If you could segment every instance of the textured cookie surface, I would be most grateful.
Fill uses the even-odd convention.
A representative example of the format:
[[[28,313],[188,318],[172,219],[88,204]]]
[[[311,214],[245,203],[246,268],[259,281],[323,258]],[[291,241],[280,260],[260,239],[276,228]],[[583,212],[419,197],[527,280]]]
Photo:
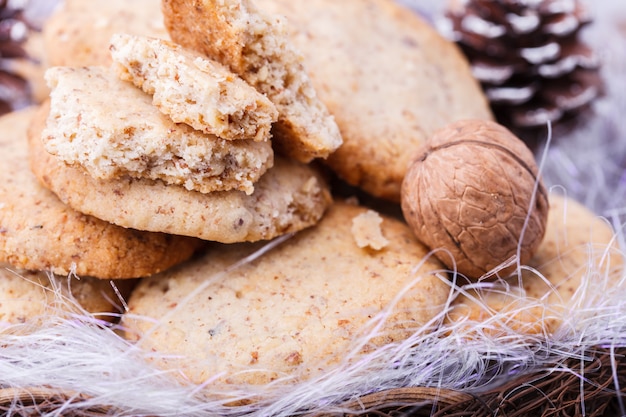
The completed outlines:
[[[472,298],[461,296],[454,302],[450,316],[453,321],[460,321],[466,318],[485,323],[485,327],[499,333],[508,329],[530,334],[541,334],[552,332],[568,318],[564,314],[571,309],[593,308],[594,302],[586,297],[585,293],[602,294],[598,289],[603,286],[608,289],[616,284],[623,271],[623,256],[614,240],[615,233],[609,224],[575,201],[562,196],[551,195],[547,227],[545,237],[534,256],[523,271],[521,285],[517,275],[504,281],[495,283],[491,291],[470,291]]]
[[[383,344],[403,340],[443,310],[450,288],[432,272],[442,267],[436,260],[427,260],[417,271],[413,272],[429,251],[416,241],[406,225],[396,220],[384,218],[380,229],[389,242],[384,249],[377,251],[358,247],[351,233],[352,218],[366,212],[365,208],[337,202],[318,225],[297,234],[253,261],[226,272],[229,267],[262,246],[243,244],[211,248],[205,256],[183,267],[141,282],[129,300],[130,316],[125,317],[123,323],[131,339],[143,338],[138,344],[143,348],[165,354],[166,358],[158,364],[168,369],[181,370],[192,382],[200,384],[216,378],[219,383],[246,383],[263,384],[281,377],[307,378],[327,372],[339,363],[347,360],[347,353],[373,329],[367,323],[387,309],[401,291],[406,290],[389,311],[386,322],[352,359],[357,361],[360,354]],[[193,297],[185,298],[200,287]]]
[[[109,65],[112,61],[109,49],[109,43],[111,36],[115,33],[126,33],[167,39],[168,35],[163,24],[163,19],[160,7],[160,0],[101,0],[95,1],[73,0],[63,0],[59,8],[45,23],[43,33],[48,66],[76,66]]]
[[[270,239],[282,234],[299,230],[317,223],[331,201],[330,193],[326,183],[313,167],[281,158],[276,158],[274,167],[268,170],[255,185],[255,192],[250,195],[236,190],[206,193],[190,191],[181,186],[167,185],[163,182],[144,179],[123,178],[112,180],[97,180],[88,175],[82,168],[69,166],[46,152],[40,139],[46,117],[42,111],[33,123],[33,128],[29,136],[31,167],[36,176],[63,201],[75,209],[121,226],[140,230],[155,231],[195,237],[227,243]]]
[[[115,291],[111,281],[88,277],[74,278],[52,276],[44,272],[36,272],[17,269],[4,264],[0,264],[0,328],[8,325],[27,322],[48,314],[59,314],[63,307],[68,312],[67,306],[74,306],[74,301],[78,303],[85,311],[96,314],[99,319],[107,320],[121,313],[119,296],[125,298],[129,295],[135,280],[119,280],[114,283],[119,295]]]
[[[224,139],[249,139],[257,141],[269,140],[272,123],[276,121],[278,114],[276,108],[266,97],[222,65],[165,40],[121,34],[115,34],[111,40],[111,55],[115,62],[118,74],[122,79],[130,81],[145,92],[153,96],[153,104],[177,123],[185,123],[202,132],[215,135]]]
[[[4,116],[0,121],[0,260],[21,269],[52,271],[60,275],[67,275],[73,268],[79,276],[94,276],[100,278],[128,278],[148,275],[161,271],[190,257],[198,245],[197,240],[122,228],[75,211],[63,204],[52,192],[41,186],[29,168],[27,131],[37,110],[31,108]]]
[[[277,107],[280,116],[273,130],[275,144],[286,154],[302,162],[307,162],[316,157],[325,158],[341,145],[342,139],[334,119],[330,116],[326,107],[318,98],[302,62],[302,56],[293,47],[285,30],[284,22],[277,16],[272,16],[259,9],[249,0],[163,0],[164,21],[172,40],[185,47],[201,52],[225,65],[269,98]]]
[[[455,120],[466,119],[488,119],[492,117],[485,97],[471,73],[466,60],[454,45],[440,36],[430,25],[394,0],[317,0],[303,1],[281,0],[256,0],[259,8],[286,16],[293,44],[304,54],[304,62],[319,97],[326,105],[339,126],[344,143],[328,160],[330,167],[349,183],[361,187],[373,195],[399,201],[401,183],[411,158],[412,150],[421,145],[436,130]]]
[[[53,67],[46,72],[46,78],[51,89],[50,100],[50,112],[42,138],[46,150],[67,163],[80,165],[96,179],[110,179],[127,175],[136,178],[160,179],[169,184],[181,185],[188,189],[202,192],[221,191],[235,189],[251,193],[257,180],[273,164],[273,152],[270,142],[256,142],[251,140],[229,141],[199,132],[184,124],[177,124],[152,105],[151,97],[129,83],[119,79],[112,70],[104,67]]]

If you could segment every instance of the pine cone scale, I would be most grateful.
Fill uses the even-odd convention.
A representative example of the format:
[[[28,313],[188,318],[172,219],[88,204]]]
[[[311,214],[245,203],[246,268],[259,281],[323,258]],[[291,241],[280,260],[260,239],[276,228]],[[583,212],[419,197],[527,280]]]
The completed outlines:
[[[526,60],[529,64],[536,65],[542,64],[553,61],[559,57],[561,52],[561,46],[556,42],[549,42],[549,43],[532,47],[522,48],[520,50],[520,56]]]
[[[468,15],[462,19],[461,24],[464,30],[469,33],[489,39],[496,39],[502,36],[506,33],[506,28],[502,25],[493,24],[475,15]]]
[[[525,87],[490,89],[486,90],[487,97],[496,105],[500,103],[505,103],[508,105],[514,104],[515,105],[523,104],[529,101],[533,97],[537,90],[537,86],[530,85]]]
[[[21,42],[25,40],[27,36],[28,32],[27,26],[22,22],[18,20],[14,19],[6,19],[1,21],[0,22],[0,42]]]
[[[549,14],[572,13],[576,8],[578,2],[573,0],[560,0],[558,1],[554,1],[546,2],[540,1],[538,5],[539,10],[542,14],[551,15]]]
[[[23,103],[28,100],[28,87],[26,81],[2,70],[0,70],[0,102]]]
[[[576,33],[591,22],[590,16],[585,9],[581,7],[576,9],[573,14],[558,14],[548,18],[544,24],[543,32],[547,34],[559,37],[565,37]]]
[[[514,33],[519,35],[533,33],[540,27],[541,21],[537,14],[524,14],[526,15],[507,14],[506,17],[510,24],[510,26]]]
[[[510,79],[516,72],[521,72],[520,65],[511,63],[502,64],[496,60],[480,59],[477,58],[472,65],[472,72],[475,78],[479,80],[482,83],[487,83],[490,85],[497,86],[501,85]],[[524,64],[521,65],[523,68]]]
[[[596,97],[600,94],[601,84],[598,73],[589,71],[577,71],[570,76],[568,80],[560,80],[552,85],[552,88],[542,93],[542,97],[548,102],[553,103],[566,111],[572,110],[587,105]]]
[[[541,65],[537,68],[538,74],[543,77],[549,79],[560,77],[572,72],[577,68],[586,69],[597,69],[599,66],[599,60],[593,51],[588,46],[580,44],[573,44],[563,47],[560,59],[554,62]]]

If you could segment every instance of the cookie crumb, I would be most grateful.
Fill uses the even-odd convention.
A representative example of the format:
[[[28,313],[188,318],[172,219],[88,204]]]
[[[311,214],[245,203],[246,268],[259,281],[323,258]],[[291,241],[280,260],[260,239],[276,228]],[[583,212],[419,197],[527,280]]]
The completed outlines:
[[[354,237],[358,247],[362,248],[369,247],[375,250],[380,250],[387,246],[389,242],[383,235],[380,227],[383,220],[379,213],[372,210],[369,210],[353,218],[351,232]]]

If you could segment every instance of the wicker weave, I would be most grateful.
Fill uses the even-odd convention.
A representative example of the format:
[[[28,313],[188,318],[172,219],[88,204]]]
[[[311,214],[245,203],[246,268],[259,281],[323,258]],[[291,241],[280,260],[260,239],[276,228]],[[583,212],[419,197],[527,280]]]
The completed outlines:
[[[12,411],[19,410],[19,416],[39,416],[46,413],[61,412],[63,408],[68,402],[77,403],[84,402],[88,398],[78,393],[62,392],[56,390],[39,387],[34,387],[30,388],[8,388],[0,389],[0,412],[5,415]],[[113,409],[96,406],[91,407],[86,407],[82,412],[70,414],[70,416],[83,417],[87,417],[113,415],[117,414]]]
[[[469,393],[436,388],[406,387],[373,393],[340,405],[341,413],[312,412],[308,417],[360,416],[365,417],[384,416],[449,417],[512,417],[533,416],[556,417],[611,417],[624,415],[626,399],[626,347],[613,350],[599,347],[595,351],[585,352],[585,360],[571,359],[561,363],[554,363],[553,369],[537,371],[518,376],[489,391],[481,393]],[[65,413],[61,415],[76,417],[96,417],[126,414],[122,411],[91,404],[88,397],[78,393],[36,387],[32,388],[0,388],[0,412],[19,409],[20,415],[39,415],[47,413],[61,412],[69,402],[74,410],[71,414]],[[620,387],[618,396],[615,387]]]
[[[592,352],[585,352],[585,361],[571,359],[561,363],[554,363],[554,369],[533,372],[519,376],[490,391],[478,394],[461,393],[447,390],[415,388],[406,388],[371,394],[358,400],[364,407],[355,403],[345,404],[355,413],[342,415],[377,416],[397,416],[402,415],[438,417],[448,416],[461,417],[487,417],[491,416],[508,417],[538,416],[551,417],[583,417],[611,417],[624,415],[623,405],[626,401],[626,348],[619,348],[612,353],[609,348],[599,348]],[[618,396],[616,392],[616,381],[620,392]],[[357,410],[369,409],[365,413]],[[573,370],[580,370],[577,375]]]

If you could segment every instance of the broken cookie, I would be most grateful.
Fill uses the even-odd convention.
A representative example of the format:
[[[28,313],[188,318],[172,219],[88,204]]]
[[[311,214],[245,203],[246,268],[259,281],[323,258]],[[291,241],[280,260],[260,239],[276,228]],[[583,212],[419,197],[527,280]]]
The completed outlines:
[[[168,184],[181,185],[187,189],[204,193],[214,191],[240,190],[250,194],[254,189],[254,184],[273,163],[273,151],[269,142],[257,142],[249,140],[229,141],[199,132],[184,124],[176,124],[152,105],[151,97],[132,85],[119,79],[112,70],[102,67],[53,67],[46,72],[46,78],[51,89],[50,102],[50,112],[42,138],[46,150],[68,164],[81,166],[95,179],[108,179],[119,178],[126,175],[135,178],[159,179]]]
[[[177,123],[185,123],[202,132],[215,135],[223,139],[251,139],[257,141],[269,140],[272,123],[278,118],[278,112],[270,100],[222,65],[165,40],[116,33],[111,40],[111,55],[116,64],[117,72],[121,79],[130,81],[145,92],[153,96],[153,104]]]
[[[303,58],[290,42],[284,23],[279,17],[265,13],[248,0],[228,0],[224,1],[206,0],[166,0],[162,2],[165,24],[173,41],[187,48],[200,52],[225,65],[269,98],[277,106],[279,117],[274,129],[274,141],[282,153],[302,162],[308,162],[315,158],[326,158],[342,144],[342,138],[334,119],[320,100],[303,65]]]

